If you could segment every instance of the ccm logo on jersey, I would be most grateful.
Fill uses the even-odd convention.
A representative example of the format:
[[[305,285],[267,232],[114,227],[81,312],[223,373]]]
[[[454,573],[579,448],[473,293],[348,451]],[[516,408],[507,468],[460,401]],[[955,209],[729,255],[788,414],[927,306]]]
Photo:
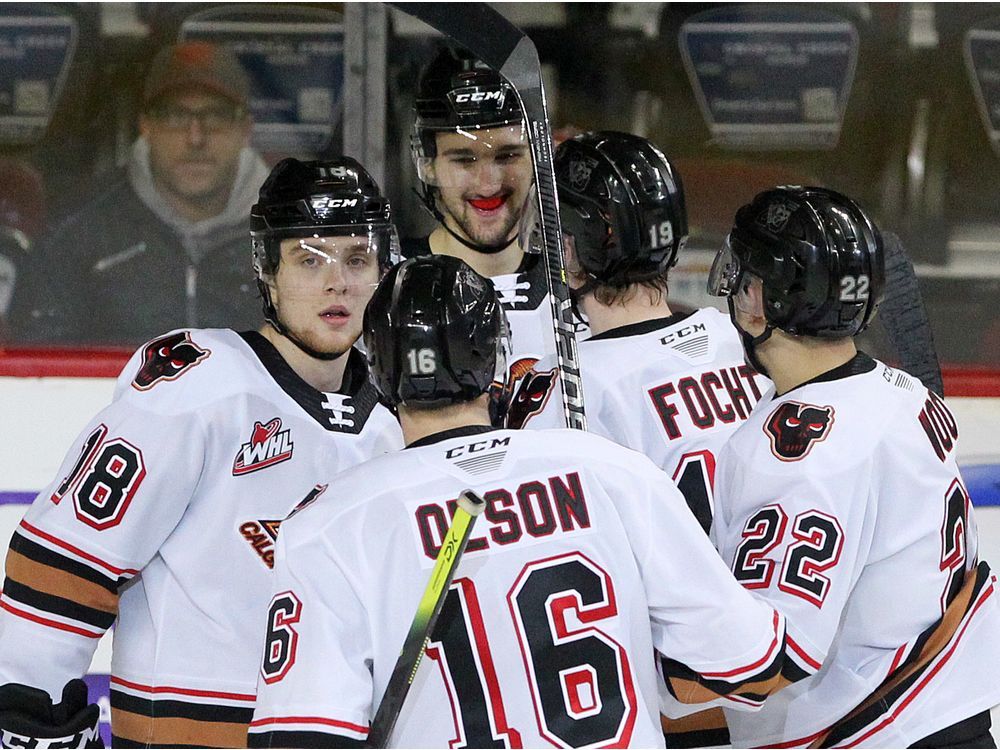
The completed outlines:
[[[4,729],[0,729],[0,748],[34,748],[38,750],[61,748],[103,747],[103,743],[96,744],[101,741],[99,729],[96,724],[74,734],[61,737],[36,738],[29,735],[23,735]]]
[[[814,445],[827,437],[834,422],[834,408],[830,406],[817,406],[788,401],[779,405],[769,417],[763,427],[770,440],[772,453],[782,461],[798,461],[808,455]]]
[[[150,389],[160,382],[174,380],[209,356],[211,352],[194,344],[186,330],[153,340],[146,345],[143,352],[143,363],[133,379],[132,385],[136,390],[145,391]]]
[[[460,457],[466,455],[478,453],[500,447],[508,446],[510,441],[509,437],[500,439],[494,438],[488,440],[476,441],[469,444],[449,449],[445,454],[446,458],[451,459]]]
[[[707,333],[707,326],[703,323],[698,323],[693,325],[684,326],[668,333],[659,339],[660,344],[667,345],[675,342],[697,333]]]
[[[291,458],[294,445],[290,437],[290,430],[281,430],[282,420],[276,417],[265,424],[261,422],[255,422],[250,441],[242,445],[234,460],[232,472],[234,477],[250,473],[278,464]]]

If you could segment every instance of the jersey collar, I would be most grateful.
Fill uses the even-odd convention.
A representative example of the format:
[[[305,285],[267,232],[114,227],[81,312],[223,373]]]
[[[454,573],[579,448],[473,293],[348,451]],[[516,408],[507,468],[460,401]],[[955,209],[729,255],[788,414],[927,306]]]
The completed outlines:
[[[355,348],[350,349],[340,389],[334,393],[324,393],[312,387],[297,374],[268,340],[257,331],[246,331],[238,334],[253,351],[277,385],[317,422],[327,430],[357,434],[361,432],[369,416],[378,403],[377,393],[368,378],[368,368],[363,354]]]
[[[667,316],[625,325],[610,329],[600,334],[594,335],[585,340],[589,341],[605,340],[645,334],[671,326],[681,322],[695,313],[693,312],[677,313]]]
[[[407,449],[411,448],[422,447],[454,438],[471,436],[493,431],[497,429],[491,426],[481,425],[471,425],[449,429],[428,435],[413,442],[406,446]]]
[[[829,382],[869,372],[876,368],[877,364],[874,359],[859,350],[849,361],[798,385],[781,394],[782,397],[793,391],[814,383]]]

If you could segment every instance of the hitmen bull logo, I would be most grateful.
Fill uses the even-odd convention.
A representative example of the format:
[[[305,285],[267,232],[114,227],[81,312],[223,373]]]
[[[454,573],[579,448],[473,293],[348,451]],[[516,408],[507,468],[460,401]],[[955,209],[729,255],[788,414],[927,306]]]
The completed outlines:
[[[585,190],[590,180],[593,170],[598,163],[596,159],[580,155],[576,155],[569,163],[568,168],[568,176],[570,184],[573,189],[581,192]]]
[[[513,394],[507,411],[505,427],[509,429],[520,429],[534,416],[543,410],[553,390],[557,372],[556,368],[546,371],[537,371],[533,368],[540,360],[528,357],[517,360],[511,365],[507,377],[507,387]]]
[[[758,221],[766,227],[769,231],[776,233],[781,232],[787,224],[793,213],[798,207],[796,204],[784,202],[776,202],[769,205],[766,211],[758,217]]]
[[[834,408],[830,406],[817,406],[793,402],[784,402],[776,408],[768,418],[763,429],[770,439],[772,453],[782,461],[798,461],[808,455],[814,445],[827,437],[834,422]]]
[[[189,332],[183,331],[156,339],[147,344],[143,352],[143,363],[133,379],[132,386],[141,391],[148,390],[160,382],[174,380],[209,356],[211,352],[198,346],[191,340]]]

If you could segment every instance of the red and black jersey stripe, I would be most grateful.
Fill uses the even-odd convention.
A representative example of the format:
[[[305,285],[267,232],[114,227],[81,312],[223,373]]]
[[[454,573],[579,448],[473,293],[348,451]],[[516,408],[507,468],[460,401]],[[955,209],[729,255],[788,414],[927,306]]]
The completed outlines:
[[[153,718],[182,718],[203,721],[249,724],[252,719],[253,707],[215,705],[183,701],[174,699],[152,699],[130,694],[111,688],[111,708]]]
[[[299,731],[271,731],[260,733],[250,733],[247,747],[255,748],[358,748],[365,747],[365,741],[339,735],[319,732]]]
[[[29,585],[23,584],[8,574],[3,586],[3,596],[6,601],[23,605],[86,625],[93,629],[106,630],[113,624],[117,616],[117,612],[106,612],[83,605],[71,599],[51,594]]]
[[[724,713],[721,708],[712,708],[677,719],[671,719],[661,715],[661,723],[666,747],[671,750],[676,749],[725,746],[731,743],[729,732]]]
[[[981,561],[977,567],[967,573],[964,584],[949,604],[941,618],[921,634],[909,650],[909,654],[887,677],[879,687],[853,710],[831,727],[812,738],[811,747],[854,746],[870,742],[869,738],[893,722],[906,707],[933,679],[938,670],[961,646],[961,640],[966,628],[980,606],[995,593],[995,581],[987,563]]]
[[[48,566],[61,569],[82,579],[97,584],[113,594],[117,594],[120,587],[133,576],[124,572],[119,575],[111,575],[100,571],[90,566],[52,550],[35,542],[23,535],[20,531],[16,531],[11,540],[9,550],[20,554],[27,558]]]
[[[349,721],[316,716],[282,716],[257,718],[250,725],[251,731],[248,738],[248,747],[310,747],[349,748],[365,746],[368,733],[370,728],[367,724],[363,726]]]
[[[111,719],[115,747],[246,747],[248,727],[253,715],[254,694],[233,693],[193,689],[181,687],[144,685],[113,676],[111,694]]]
[[[80,562],[39,544],[16,532],[12,538],[6,562],[6,577],[3,587],[3,600],[8,611],[21,616],[34,612],[28,619],[72,632],[78,632],[73,625],[78,623],[87,634],[107,630],[113,623],[118,613],[118,587],[127,579],[122,577],[112,578]],[[40,615],[54,615],[61,620],[51,620]]]
[[[740,702],[758,705],[771,693],[807,675],[799,666],[790,663],[786,656],[788,644],[780,616],[774,612],[774,638],[766,653],[753,663],[722,672],[708,673],[698,673],[679,661],[660,656],[661,667],[669,693],[680,702],[689,704],[704,703],[723,697]]]

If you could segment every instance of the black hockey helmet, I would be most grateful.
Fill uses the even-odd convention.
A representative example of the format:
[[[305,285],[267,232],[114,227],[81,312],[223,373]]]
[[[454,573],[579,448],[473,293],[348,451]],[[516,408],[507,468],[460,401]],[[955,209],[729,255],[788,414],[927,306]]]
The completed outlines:
[[[427,255],[407,260],[393,268],[381,281],[365,311],[363,336],[372,379],[384,403],[391,406],[404,405],[433,408],[472,400],[489,391],[492,382],[504,379],[509,348],[509,335],[505,313],[491,281],[479,275],[462,260],[447,255]]]
[[[435,132],[461,129],[472,134],[477,130],[521,123],[523,118],[519,102],[513,88],[500,74],[463,48],[443,46],[423,70],[418,82],[414,107],[414,131],[411,145],[418,172],[422,172],[420,160],[424,158],[432,159],[436,154]]]
[[[497,164],[520,174],[521,159],[505,160],[506,147],[515,144],[528,146],[528,136],[516,91],[503,76],[463,48],[442,45],[421,73],[415,95],[413,128],[410,141],[411,153],[420,185],[418,193],[426,209],[456,241],[475,251],[488,254],[500,252],[510,245],[513,238],[505,237],[500,241],[485,243],[463,236],[450,227],[438,204],[439,190],[450,186],[442,182],[468,173],[467,169],[435,169],[434,161],[438,148],[437,134],[447,132],[461,133],[461,143],[481,154],[462,166],[469,167],[488,154],[497,154]],[[486,145],[476,148],[480,139]],[[499,150],[497,139],[504,142]],[[467,178],[459,177],[463,185]]]
[[[281,240],[286,239],[345,235],[366,238],[378,255],[379,265],[385,270],[399,259],[399,244],[392,218],[390,205],[369,173],[353,158],[342,156],[328,160],[303,162],[289,157],[276,164],[260,189],[258,201],[251,209],[251,236],[254,269],[263,299],[265,318],[282,333],[264,276],[276,274],[281,256]]]
[[[708,291],[718,296],[733,296],[743,287],[746,272],[762,279],[765,318],[770,326],[794,334],[832,339],[853,336],[864,330],[876,312],[884,288],[884,259],[882,238],[876,225],[853,200],[832,190],[818,187],[783,186],[763,192],[738,210],[733,227],[710,272]]]
[[[556,150],[554,162],[563,232],[574,237],[574,248],[583,270],[599,283],[620,286],[660,275],[676,263],[678,253],[687,241],[688,227],[683,188],[679,175],[665,155],[647,139],[627,133],[604,131],[583,134],[562,143]]]

